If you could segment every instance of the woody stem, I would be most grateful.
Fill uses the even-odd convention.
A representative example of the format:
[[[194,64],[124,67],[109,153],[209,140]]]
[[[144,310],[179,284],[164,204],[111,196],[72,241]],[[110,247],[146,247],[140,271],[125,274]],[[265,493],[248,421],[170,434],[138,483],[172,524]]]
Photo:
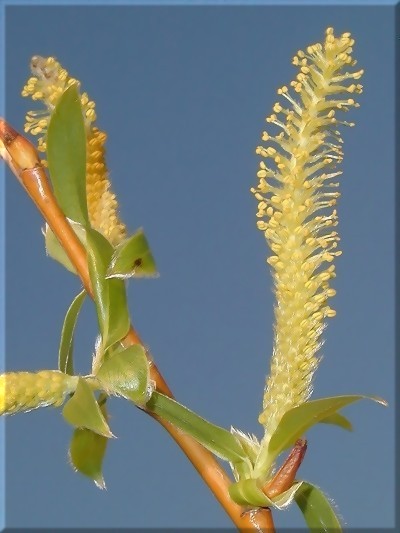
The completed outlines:
[[[59,241],[76,270],[88,294],[92,295],[86,252],[60,208],[50,186],[48,179],[34,147],[28,141],[9,126],[4,120],[0,118],[0,155],[4,158],[39,210]],[[242,531],[253,530],[272,533],[275,531],[271,511],[267,509],[262,509],[256,512],[248,513],[243,513],[244,509],[232,501],[229,495],[228,489],[232,481],[216,460],[214,456],[192,438],[186,435],[167,422],[148,412],[154,418],[165,428],[188,458],[227,513],[237,528]],[[168,396],[173,397],[171,390],[156,366],[152,361],[151,366],[151,378],[155,381],[157,390]],[[143,343],[132,325],[123,342],[125,346]]]

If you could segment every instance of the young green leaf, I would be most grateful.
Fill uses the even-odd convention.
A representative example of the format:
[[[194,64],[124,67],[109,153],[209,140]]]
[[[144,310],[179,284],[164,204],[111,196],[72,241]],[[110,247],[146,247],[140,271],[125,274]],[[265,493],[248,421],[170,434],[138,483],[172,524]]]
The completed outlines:
[[[47,134],[47,158],[51,180],[56,198],[65,215],[69,218],[84,225],[88,225],[88,214],[86,196],[86,135],[80,97],[77,84],[73,84],[64,91],[51,116]]]
[[[156,391],[154,391],[149,401],[146,405],[146,409],[152,412],[161,418],[169,422],[187,434],[191,436],[210,451],[222,459],[234,463],[247,460],[246,454],[235,437],[228,431],[207,421],[196,414],[176,401]]]
[[[234,483],[229,486],[229,492],[230,496],[234,502],[242,506],[263,507],[267,507],[271,505],[271,501],[263,492],[257,479],[250,478],[248,479],[242,479]]]
[[[42,229],[45,239],[45,243],[46,251],[47,255],[58,262],[62,265],[68,270],[74,274],[77,274],[75,267],[72,264],[66,253],[56,237],[50,228],[47,223],[43,231]],[[86,231],[84,227],[80,224],[69,219],[69,223],[77,236],[84,246],[86,248]]]
[[[260,448],[260,444],[256,436],[252,434],[247,434],[231,426],[231,432],[239,442],[244,450],[247,456],[250,460],[253,465],[257,458]]]
[[[356,401],[363,399],[370,399],[382,404],[387,405],[382,399],[376,397],[361,395],[350,395],[346,396],[338,396],[309,401],[287,411],[283,416],[271,438],[268,448],[268,455],[273,458],[277,457],[281,452],[295,443],[298,438],[302,437],[309,428],[321,421],[334,414],[344,407]]]
[[[233,501],[243,506],[258,507],[274,507],[281,510],[289,506],[302,485],[302,481],[293,483],[293,485],[287,490],[271,499],[263,492],[261,480],[252,478],[242,479],[229,486],[229,493]]]
[[[82,290],[74,299],[67,311],[64,321],[61,336],[59,351],[58,367],[60,371],[70,375],[74,375],[73,360],[73,347],[74,333],[79,313],[86,295],[86,291]]]
[[[307,482],[303,481],[301,486],[294,496],[296,502],[304,516],[307,525],[311,531],[315,531],[323,533],[340,532],[342,531],[340,522],[331,504],[328,499],[319,488]]]
[[[78,384],[75,393],[64,406],[62,413],[66,421],[75,427],[80,428],[85,428],[105,437],[110,438],[114,436],[111,431],[103,414],[95,398],[93,391],[83,378],[79,378]]]
[[[103,460],[106,450],[108,439],[104,436],[85,428],[77,428],[73,433],[70,444],[69,451],[69,458],[72,466],[75,470],[92,479],[99,488],[104,489],[105,485],[102,473],[102,466]],[[107,413],[104,401],[100,408],[103,416],[107,420]]]
[[[351,422],[343,415],[337,412],[321,420],[320,419],[320,423],[335,425],[351,432],[353,428]]]
[[[122,278],[155,276],[158,274],[153,256],[150,250],[148,242],[144,234],[142,228],[133,235],[121,243],[117,246],[113,255],[111,261],[107,274],[107,278]]]
[[[122,396],[130,400],[139,405],[144,405],[148,400],[152,391],[150,385],[150,380],[149,365],[144,348],[139,345],[134,345],[118,352],[105,360],[96,375],[96,377],[108,394]]]
[[[87,244],[89,271],[102,339],[102,350],[104,351],[111,346],[120,340],[128,333],[130,322],[124,281],[117,279],[106,279],[106,274],[113,252],[113,248],[106,238],[96,231],[92,229],[87,230]]]

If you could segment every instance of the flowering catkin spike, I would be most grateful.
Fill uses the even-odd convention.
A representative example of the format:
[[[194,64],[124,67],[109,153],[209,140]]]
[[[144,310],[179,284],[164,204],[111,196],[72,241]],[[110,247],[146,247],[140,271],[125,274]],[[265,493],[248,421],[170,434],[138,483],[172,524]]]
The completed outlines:
[[[111,186],[105,161],[105,150],[106,134],[92,125],[96,118],[95,103],[89,99],[87,93],[81,93],[81,102],[87,134],[87,151],[86,178],[87,198],[89,217],[92,227],[99,231],[114,245],[122,241],[126,235],[125,225],[121,222],[118,216],[118,204],[114,193],[110,190]],[[70,77],[67,71],[52,57],[34,56],[31,61],[31,69],[33,76],[29,78],[22,91],[22,95],[43,102],[46,108],[43,110],[29,111],[26,117],[25,132],[29,132],[34,135],[39,135],[38,142],[38,149],[46,153],[46,133],[51,114],[64,91],[73,83],[78,83],[76,79]]]
[[[0,415],[7,414],[14,414],[20,412],[26,412],[38,408],[52,405],[56,407],[61,405],[67,395],[75,391],[78,381],[78,376],[71,376],[55,370],[44,370],[35,373],[31,372],[11,372],[0,375]]]
[[[268,123],[275,124],[282,132],[274,136],[264,132],[262,138],[267,144],[257,148],[256,152],[273,163],[268,165],[262,161],[257,175],[259,179],[258,186],[251,190],[258,201],[257,226],[264,234],[273,254],[266,260],[272,267],[276,296],[274,346],[270,374],[267,378],[263,401],[263,410],[259,418],[266,431],[266,438],[271,435],[285,412],[307,400],[312,392],[312,378],[319,362],[318,351],[322,343],[321,335],[325,327],[325,318],[335,316],[335,311],[326,303],[335,293],[328,282],[335,276],[334,258],[342,253],[337,249],[339,237],[334,229],[337,224],[337,213],[334,207],[339,194],[335,189],[338,184],[331,180],[342,173],[333,170],[342,159],[342,140],[337,129],[340,124],[353,125],[336,119],[336,111],[345,111],[358,106],[352,96],[362,92],[362,86],[351,82],[360,78],[364,71],[347,71],[356,64],[351,55],[354,42],[348,32],[336,38],[332,28],[327,28],[325,43],[309,46],[305,52],[299,51],[292,63],[299,68],[299,73],[291,84],[295,94],[291,95],[287,86],[278,89],[278,94],[289,102],[287,109],[280,103],[275,104],[273,114],[266,119]]]

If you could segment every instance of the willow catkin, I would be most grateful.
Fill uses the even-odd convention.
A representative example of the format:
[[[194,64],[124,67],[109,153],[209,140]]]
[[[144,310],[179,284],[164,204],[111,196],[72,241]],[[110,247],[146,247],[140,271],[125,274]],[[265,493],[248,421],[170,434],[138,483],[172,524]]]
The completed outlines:
[[[318,351],[322,344],[321,335],[325,327],[326,319],[335,315],[335,311],[327,304],[336,291],[329,284],[335,276],[333,261],[341,252],[337,249],[339,237],[335,229],[337,223],[337,212],[334,208],[339,194],[335,178],[342,173],[335,168],[342,160],[342,141],[338,128],[342,125],[354,125],[336,118],[336,112],[359,106],[351,96],[362,92],[362,86],[353,82],[362,76],[363,70],[350,70],[356,64],[351,55],[354,41],[348,32],[336,38],[332,28],[327,28],[325,43],[309,46],[305,52],[299,51],[292,62],[300,71],[291,85],[294,96],[285,85],[277,93],[290,104],[287,108],[278,102],[273,107],[274,113],[265,119],[282,131],[275,137],[264,131],[262,139],[266,144],[257,148],[256,152],[271,163],[270,167],[262,160],[258,173],[259,185],[251,190],[258,201],[257,226],[264,234],[272,254],[267,260],[272,268],[276,296],[274,345],[270,373],[267,377],[260,423],[264,425],[267,435],[271,435],[285,412],[307,400],[312,392],[312,379],[319,362]]]
[[[52,405],[56,407],[61,405],[67,395],[75,391],[78,381],[78,376],[71,376],[56,370],[45,370],[37,372],[11,372],[0,375],[0,415],[7,414],[14,414],[20,412],[26,412],[38,408]]]
[[[87,142],[86,147],[86,186],[88,213],[91,226],[101,233],[114,245],[119,244],[126,236],[126,227],[120,219],[118,213],[118,203],[115,195],[112,191],[105,159],[105,143],[107,138],[106,134],[93,125],[96,119],[95,102],[89,99],[87,93],[81,93],[81,99],[82,111],[86,129]],[[31,98],[36,101],[40,101],[45,105],[45,109],[29,111],[26,117],[25,131],[38,136],[38,149],[42,152],[46,152],[46,134],[51,115],[62,94],[71,84],[78,83],[77,79],[72,78],[54,57],[48,57],[34,56],[31,61],[31,68],[33,76],[29,78],[22,91],[22,96]]]

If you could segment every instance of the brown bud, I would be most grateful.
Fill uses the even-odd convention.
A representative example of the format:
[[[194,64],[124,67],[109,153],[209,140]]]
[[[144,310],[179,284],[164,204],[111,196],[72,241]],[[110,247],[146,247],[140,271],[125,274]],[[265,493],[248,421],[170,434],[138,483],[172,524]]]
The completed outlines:
[[[296,476],[296,474],[303,460],[307,447],[307,441],[299,439],[296,442],[288,457],[272,479],[262,489],[263,491],[269,498],[273,498],[281,494],[287,490],[292,486]]]

